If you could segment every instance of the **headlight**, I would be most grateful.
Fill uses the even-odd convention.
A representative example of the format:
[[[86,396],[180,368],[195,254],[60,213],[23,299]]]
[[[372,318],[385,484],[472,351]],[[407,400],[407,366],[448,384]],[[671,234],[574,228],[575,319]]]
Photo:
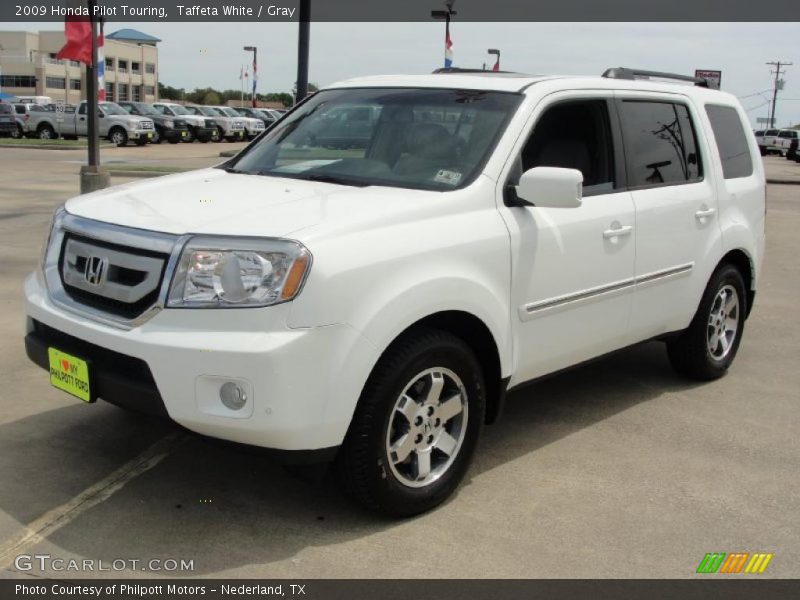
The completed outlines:
[[[185,247],[171,285],[167,306],[172,307],[222,308],[227,307],[262,307],[290,301],[300,292],[311,265],[311,255],[301,244],[288,240],[271,239],[198,237],[190,240]]]
[[[174,120],[165,120],[165,126],[170,129],[172,129],[175,127],[175,123]]]
[[[52,217],[50,223],[45,241],[41,251],[40,264],[43,270],[44,270],[51,241],[56,224],[60,221],[66,211],[63,204],[57,208]]]

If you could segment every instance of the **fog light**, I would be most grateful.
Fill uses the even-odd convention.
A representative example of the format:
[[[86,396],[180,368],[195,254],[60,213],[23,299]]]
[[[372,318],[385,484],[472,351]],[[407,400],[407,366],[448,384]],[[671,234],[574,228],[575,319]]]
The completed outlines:
[[[237,411],[243,408],[247,401],[247,396],[244,390],[237,384],[233,382],[227,382],[221,386],[219,394],[220,399],[224,406],[231,410]]]

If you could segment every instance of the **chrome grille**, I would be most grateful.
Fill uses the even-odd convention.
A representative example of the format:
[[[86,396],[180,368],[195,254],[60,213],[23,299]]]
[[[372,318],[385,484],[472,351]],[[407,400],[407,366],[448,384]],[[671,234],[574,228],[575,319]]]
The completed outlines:
[[[174,124],[176,129],[181,130],[187,130],[188,128],[186,121],[182,120],[175,120]]]
[[[160,311],[165,305],[169,282],[183,247],[188,237],[124,227],[74,216],[61,209],[57,212],[44,260],[44,274],[50,298],[55,304],[80,315],[108,325],[128,329],[144,323]]]
[[[151,121],[141,121],[140,124],[140,128],[146,130],[153,130],[154,128],[154,123]]]

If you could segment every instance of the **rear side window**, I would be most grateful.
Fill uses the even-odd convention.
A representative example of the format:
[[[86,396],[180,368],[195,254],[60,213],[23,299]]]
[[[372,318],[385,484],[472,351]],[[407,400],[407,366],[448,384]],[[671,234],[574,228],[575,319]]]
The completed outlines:
[[[620,105],[627,160],[629,186],[636,188],[679,184],[698,181],[702,178],[702,171],[698,153],[696,136],[689,112],[685,105],[667,102],[625,100]]]
[[[730,179],[747,177],[753,174],[753,164],[747,139],[738,112],[732,107],[712,105],[706,105],[706,111],[713,130],[723,169],[724,179]]]

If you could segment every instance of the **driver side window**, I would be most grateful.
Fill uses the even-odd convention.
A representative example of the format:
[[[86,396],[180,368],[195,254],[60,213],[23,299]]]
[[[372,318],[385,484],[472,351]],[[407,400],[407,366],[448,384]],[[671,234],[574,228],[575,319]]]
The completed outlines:
[[[569,101],[558,103],[550,107],[541,115],[519,157],[512,178],[512,183],[516,183],[523,172],[536,167],[559,167],[579,170],[583,175],[583,195],[588,196],[609,193],[618,188],[608,103],[605,99]]]

